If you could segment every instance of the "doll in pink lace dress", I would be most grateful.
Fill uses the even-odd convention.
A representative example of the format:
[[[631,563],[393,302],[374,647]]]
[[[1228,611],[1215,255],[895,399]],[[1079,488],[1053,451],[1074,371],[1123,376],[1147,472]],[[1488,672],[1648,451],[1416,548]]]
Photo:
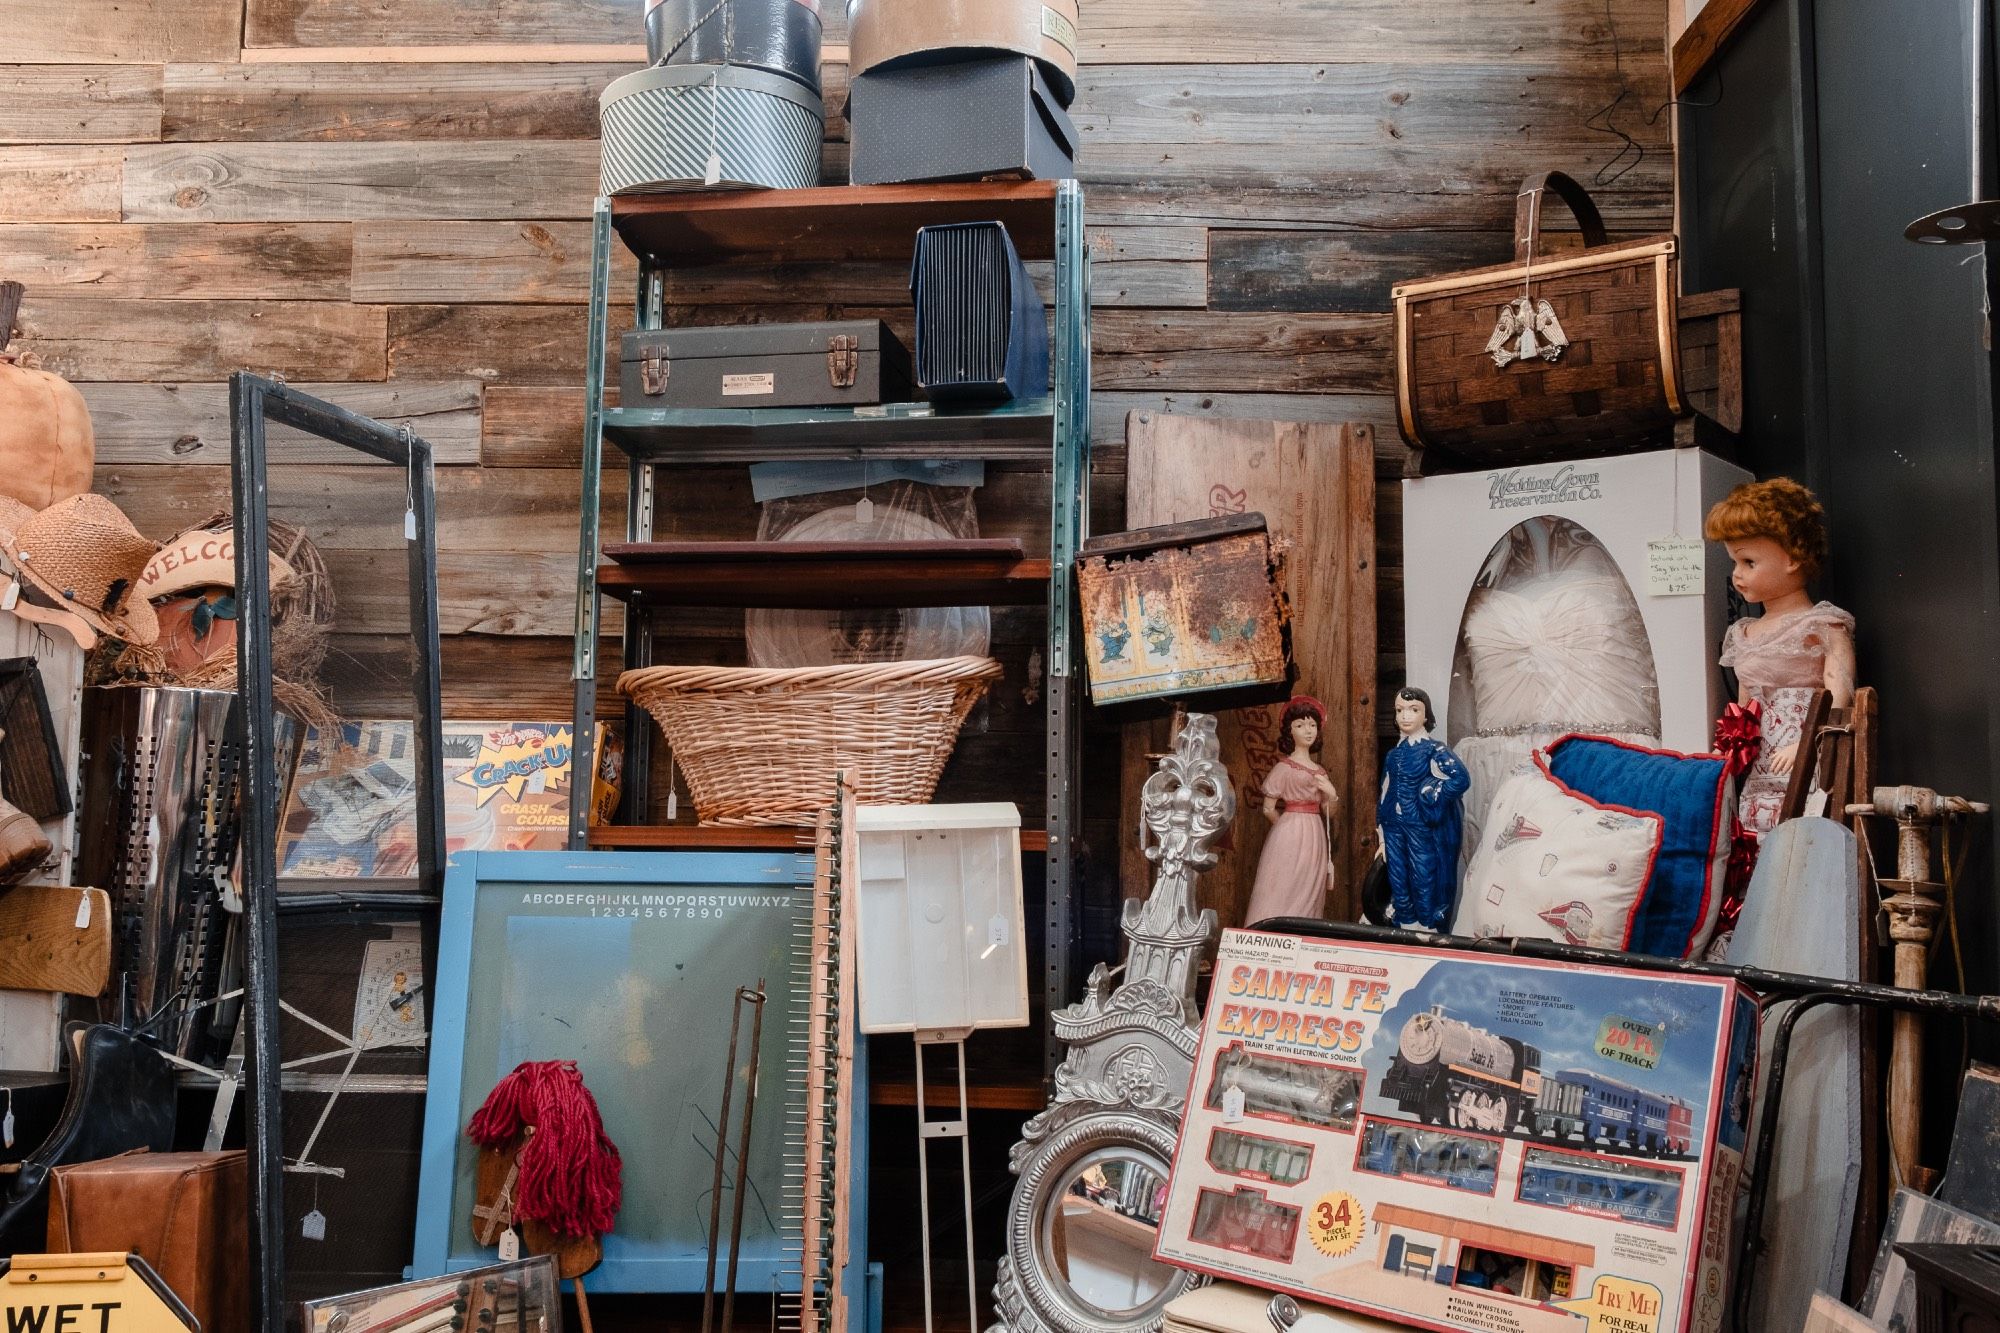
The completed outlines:
[[[1325,718],[1324,706],[1309,696],[1294,696],[1280,720],[1281,747],[1285,752],[1263,782],[1263,814],[1273,822],[1264,842],[1244,923],[1282,916],[1323,918],[1331,868],[1326,818],[1339,800],[1326,771],[1314,761],[1313,752],[1319,749]]]
[[[1709,512],[1704,528],[1706,538],[1723,543],[1733,562],[1732,585],[1745,600],[1762,606],[1761,616],[1736,621],[1725,636],[1719,664],[1736,671],[1739,705],[1747,709],[1754,703],[1761,712],[1761,748],[1739,789],[1738,818],[1746,830],[1760,839],[1774,824],[1799,753],[1805,715],[1816,690],[1828,690],[1834,708],[1851,707],[1855,686],[1854,618],[1842,609],[1810,597],[1805,586],[1820,571],[1828,551],[1823,509],[1807,488],[1783,477],[1739,486]]]

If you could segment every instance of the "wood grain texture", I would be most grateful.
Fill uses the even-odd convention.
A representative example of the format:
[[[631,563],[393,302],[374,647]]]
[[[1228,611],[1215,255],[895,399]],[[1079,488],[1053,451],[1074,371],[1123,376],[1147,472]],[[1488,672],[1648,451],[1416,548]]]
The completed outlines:
[[[108,984],[111,965],[111,915],[109,897],[102,889],[23,885],[0,890],[0,989],[59,992],[88,997],[100,995]]]
[[[462,376],[514,384],[580,385],[586,354],[587,310],[582,306],[424,305],[388,307],[389,374],[396,377],[431,379]],[[615,341],[606,354],[615,360]]]
[[[486,219],[587,217],[598,188],[599,150],[595,141],[481,141],[194,145],[182,144],[136,146],[125,157],[123,212],[129,221],[176,222],[348,221],[358,219]]]
[[[164,75],[163,108],[155,134],[169,141],[334,141],[466,139],[594,139],[598,133],[598,96],[609,82],[632,69],[630,64],[504,63],[484,63],[201,64],[168,66]]]
[[[118,221],[121,215],[123,150],[113,147],[69,146],[59,147],[0,147],[0,222]]]
[[[0,143],[109,143],[158,140],[161,131],[162,73],[158,66],[128,65],[0,65]]]
[[[1676,96],[1686,92],[1762,0],[1710,0],[1676,37],[1671,52],[1672,87]]]
[[[227,464],[231,446],[228,384],[219,383],[88,383],[80,386],[93,418],[98,466]],[[298,383],[293,387],[399,428],[406,424],[433,447],[435,463],[445,466],[479,463],[481,442],[481,385],[475,380],[436,382],[397,381],[385,383]],[[269,424],[267,444],[274,468],[296,463],[356,463],[364,460],[356,451],[299,432],[274,421]]]
[[[1391,286],[1410,279],[1506,261],[1512,254],[1512,233],[1443,231],[1240,231],[1210,229],[1207,304],[1212,310],[1375,312],[1392,310]]]
[[[624,43],[644,34],[641,0],[575,0],[554,6],[542,0],[485,0],[472,7],[449,0],[246,0],[243,39],[245,47],[456,45],[487,43]]]
[[[0,255],[6,256],[7,275],[51,295],[56,288],[75,295],[169,299],[237,299],[348,300],[351,291],[352,233],[346,224],[24,224],[0,225]]]
[[[578,467],[581,461],[586,398],[581,387],[492,385],[486,390],[481,436],[481,463],[488,468],[524,467]],[[607,446],[606,459],[617,457],[616,450]]]
[[[1286,565],[1298,690],[1323,700],[1329,713],[1319,757],[1341,797],[1334,854],[1340,868],[1328,914],[1352,920],[1361,869],[1372,848],[1375,708],[1374,447],[1368,431],[1323,424],[1238,421],[1135,412],[1128,419],[1127,527],[1132,528],[1242,512],[1263,512],[1273,538],[1291,543]],[[1231,853],[1201,880],[1200,893],[1229,926],[1243,924],[1268,821],[1260,810],[1262,781],[1279,756],[1277,725],[1282,706],[1223,711],[1218,732],[1240,803]],[[1125,805],[1132,809],[1151,766],[1144,757],[1167,739],[1156,725],[1127,728],[1124,769]],[[1123,847],[1123,881],[1128,896],[1147,891],[1147,865],[1134,847]]]
[[[385,376],[386,321],[383,308],[326,302],[230,301],[162,301],[92,297],[33,303],[21,313],[22,338],[40,353],[48,369],[76,381],[221,379],[244,367],[298,379],[378,380]]]
[[[355,224],[352,293],[353,300],[392,303],[480,302],[581,304],[588,300],[592,253],[591,223],[581,222],[365,222]],[[637,277],[637,260],[627,248],[614,246],[613,288],[629,294]]]
[[[1393,388],[1391,320],[1385,315],[1323,314],[1286,315],[1112,310],[1097,313],[1093,321],[1093,386],[1129,390],[1171,386],[1181,391],[1304,393],[1346,392],[1379,393]]]
[[[239,47],[243,0],[119,0],[115,3],[48,3],[44,0],[0,0],[0,33],[6,34],[5,58],[18,62],[79,64],[202,61],[232,58]]]

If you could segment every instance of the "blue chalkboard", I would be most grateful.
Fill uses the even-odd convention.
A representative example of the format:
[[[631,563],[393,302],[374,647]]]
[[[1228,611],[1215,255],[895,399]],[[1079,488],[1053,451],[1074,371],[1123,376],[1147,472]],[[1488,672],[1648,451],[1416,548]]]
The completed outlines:
[[[787,1289],[797,1281],[804,1077],[812,887],[811,857],[792,853],[461,853],[446,876],[413,1275],[428,1277],[492,1262],[493,1251],[476,1245],[470,1223],[476,1151],[462,1130],[496,1082],[523,1060],[576,1059],[624,1161],[624,1202],[600,1267],[586,1281],[593,1292],[676,1292],[702,1289],[718,1114],[724,1080],[730,1010],[737,987],[766,983],[767,1001],[738,1284],[745,1293]],[[734,1157],[725,1172],[723,1227],[729,1226]],[[731,1120],[741,1113],[740,1081]]]

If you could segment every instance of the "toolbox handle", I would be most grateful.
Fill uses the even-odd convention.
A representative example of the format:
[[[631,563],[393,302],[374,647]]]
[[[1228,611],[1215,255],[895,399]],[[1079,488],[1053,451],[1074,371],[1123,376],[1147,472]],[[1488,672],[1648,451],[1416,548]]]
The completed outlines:
[[[1578,222],[1586,249],[1605,245],[1608,238],[1600,211],[1583,187],[1568,175],[1559,171],[1548,171],[1531,176],[1525,180],[1518,194],[1514,241],[1516,263],[1530,263],[1539,251],[1543,201],[1547,192],[1554,192],[1568,207]]]

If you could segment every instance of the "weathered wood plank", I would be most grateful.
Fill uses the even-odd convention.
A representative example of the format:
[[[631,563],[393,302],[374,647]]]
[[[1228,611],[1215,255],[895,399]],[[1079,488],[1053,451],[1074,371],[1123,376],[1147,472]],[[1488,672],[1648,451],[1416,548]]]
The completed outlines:
[[[1207,304],[1211,309],[1239,311],[1384,311],[1392,309],[1391,289],[1397,283],[1511,260],[1513,249],[1512,231],[1237,231],[1210,229]],[[1578,234],[1558,232],[1544,237],[1543,253],[1554,254],[1581,248]]]
[[[1509,171],[1489,171],[1480,182],[1445,181],[1418,165],[1377,178],[1335,173],[1296,177],[1287,182],[1215,184],[1177,162],[1173,148],[1158,149],[1152,178],[1106,179],[1093,164],[1079,167],[1086,181],[1087,225],[1204,226],[1244,229],[1508,230],[1522,174]],[[1641,235],[1672,228],[1671,164],[1655,154],[1614,188],[1593,193],[1611,231]],[[1550,166],[1587,180],[1611,153],[1565,155]]]
[[[491,42],[520,43],[621,43],[644,35],[641,0],[575,0],[555,6],[543,0],[485,0],[473,7],[443,0],[248,0],[242,41],[246,47],[463,45]]]
[[[441,633],[447,637],[470,634],[552,636],[574,628],[576,555],[527,550],[501,555],[441,551],[438,558],[438,612]],[[400,550],[324,550],[334,578],[342,625],[358,633],[387,634],[408,626],[407,556]],[[607,628],[614,633],[622,629],[622,606],[605,604]]]
[[[496,588],[509,588],[526,577],[502,557],[535,550],[563,554],[572,568],[561,584],[573,588],[580,476],[571,471],[453,467],[435,473],[439,551],[496,558],[486,577]],[[370,465],[296,464],[273,470],[269,491],[273,516],[297,524],[326,549],[385,552],[403,559],[404,487],[392,470]],[[229,470],[225,465],[162,467],[131,466],[98,475],[101,490],[119,503],[143,532],[171,534],[200,519],[229,497]],[[622,537],[624,476],[606,478],[607,514],[613,512]]]
[[[1353,63],[1414,58],[1468,62],[1610,58],[1612,37],[1603,0],[1477,0],[1448,9],[1393,0],[1290,0],[1282,4],[1237,0],[1175,10],[1168,23],[1154,0],[1096,0],[1086,5],[1079,26],[1079,58],[1090,64],[1267,63],[1277,54],[1288,60]],[[1657,0],[1614,0],[1608,12],[1627,61],[1642,62],[1664,44],[1663,17]]]
[[[587,352],[587,309],[581,306],[427,305],[388,307],[389,375],[400,378],[434,379],[466,376],[482,380],[535,385],[580,385]],[[615,345],[606,354],[615,361]]]
[[[158,66],[136,65],[0,65],[0,143],[110,143],[157,140],[161,135],[162,73]]]
[[[568,719],[573,698],[571,682],[572,642],[567,632],[559,637],[509,637],[463,634],[444,637],[441,646],[443,716],[449,719],[485,719],[497,708],[513,717]],[[406,635],[367,636],[341,633],[327,673],[335,707],[349,717],[406,716],[410,708]],[[609,678],[599,681],[600,715],[615,722],[622,717],[622,703]],[[616,638],[606,642],[611,661],[617,661]]]
[[[598,96],[609,82],[632,69],[629,64],[505,63],[463,64],[244,64],[173,65],[166,70],[160,134],[169,141],[325,141],[471,139],[594,139],[598,133]]]
[[[203,61],[232,58],[239,47],[243,0],[121,0],[117,3],[49,3],[45,0],[0,0],[0,33],[6,34],[6,59],[26,63],[92,64]]]
[[[1563,146],[1603,147],[1604,138],[1585,125],[1628,85],[1645,89],[1649,107],[1665,97],[1665,71],[1641,57],[1615,68],[1608,55],[1602,63],[1572,61],[1459,63],[1401,55],[1376,63],[1336,64],[1277,63],[1220,67],[1208,64],[1091,66],[1081,70],[1073,116],[1091,151],[1108,144],[1310,144],[1332,149],[1454,143],[1496,148],[1503,142],[1529,140],[1548,151]],[[1664,118],[1647,127],[1643,110],[1619,120],[1651,151],[1668,151],[1669,135]],[[1293,52],[1283,48],[1269,58],[1293,60]]]
[[[1179,391],[1298,393],[1382,393],[1393,388],[1392,327],[1388,316],[1344,314],[1281,315],[1167,311],[1099,311],[1093,321],[1093,385],[1110,391],[1170,388]]]
[[[494,384],[487,387],[484,405],[480,462],[487,468],[534,467],[574,468],[581,464],[586,397],[581,387],[538,387]],[[616,450],[607,450],[606,458],[616,457]]]
[[[645,65],[647,54],[645,42],[615,42],[611,43],[491,43],[459,45],[311,47],[248,47],[239,52],[243,64],[340,64],[363,65],[434,64],[618,64],[627,69]]]
[[[350,292],[351,232],[347,224],[30,224],[0,225],[0,255],[4,255],[7,274],[32,288],[63,289],[75,295],[169,299],[252,299],[347,300]]]
[[[98,466],[227,464],[232,444],[227,383],[87,383],[80,386],[92,416]],[[431,445],[438,465],[479,463],[481,435],[481,385],[474,380],[433,383],[399,381],[383,383],[297,384],[296,388],[399,428],[406,424]],[[365,455],[274,422],[269,425],[268,446],[273,464],[366,462]]]
[[[598,189],[599,149],[594,141],[502,141],[190,145],[143,145],[127,151],[123,197],[125,217],[134,221],[343,221],[359,219],[540,219],[587,217]]]
[[[1364,394],[1284,394],[1149,392],[1093,392],[1092,401],[1093,466],[1100,475],[1115,461],[1122,466],[1127,415],[1136,411],[1229,419],[1364,424],[1371,428],[1374,436],[1378,477],[1400,479],[1407,451],[1395,431],[1396,404],[1392,392]]]
[[[57,302],[35,302],[22,310],[23,340],[40,352],[48,368],[74,381],[115,381],[221,379],[244,367],[297,379],[378,380],[385,376],[386,321],[383,307],[324,302],[180,301],[67,297]]]
[[[120,214],[123,150],[115,147],[78,146],[58,147],[0,147],[0,222],[118,221]]]
[[[588,300],[592,257],[591,223],[579,222],[364,222],[355,224],[352,299],[391,303],[491,302],[580,304]],[[614,243],[612,290],[629,296],[636,280],[637,261],[628,248]]]

